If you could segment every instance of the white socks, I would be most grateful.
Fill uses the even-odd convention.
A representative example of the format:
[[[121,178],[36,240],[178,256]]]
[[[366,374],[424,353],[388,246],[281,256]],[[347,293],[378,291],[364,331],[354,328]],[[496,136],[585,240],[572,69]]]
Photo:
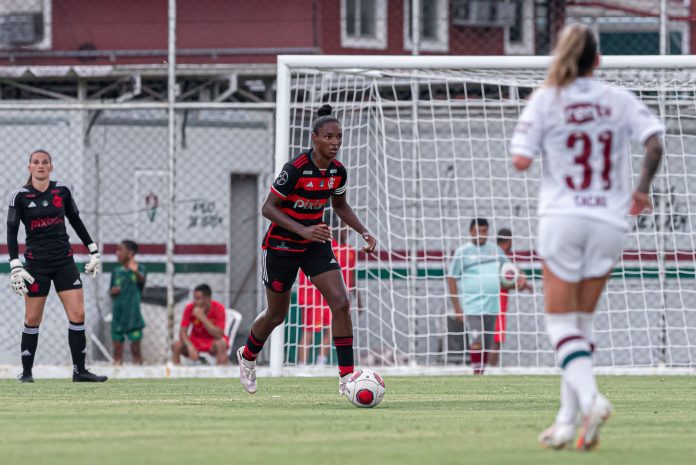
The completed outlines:
[[[592,404],[594,397],[598,393],[593,371],[591,338],[592,324],[591,315],[578,312],[560,314],[546,314],[546,320],[547,332],[556,351],[557,361],[564,371],[561,392],[562,405],[557,418],[557,422],[574,423],[575,415],[571,412],[577,409],[577,405],[573,401],[573,392],[584,414],[588,412]]]

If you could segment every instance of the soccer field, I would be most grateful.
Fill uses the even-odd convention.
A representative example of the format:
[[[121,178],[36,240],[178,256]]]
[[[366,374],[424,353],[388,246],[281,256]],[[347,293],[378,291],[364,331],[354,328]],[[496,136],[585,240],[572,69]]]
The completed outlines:
[[[693,377],[599,377],[600,388],[614,402],[615,414],[603,431],[601,447],[593,453],[543,450],[536,445],[536,434],[551,423],[557,406],[558,377],[539,376],[515,377],[492,376],[488,377],[388,377],[385,401],[375,409],[358,409],[339,397],[335,378],[292,378],[260,379],[260,390],[254,397],[243,392],[236,379],[202,379],[110,381],[102,385],[75,385],[68,381],[44,380],[28,386],[12,381],[0,381],[0,461],[3,465],[26,464],[305,464],[361,463],[366,464],[632,464],[696,464],[696,400]]]

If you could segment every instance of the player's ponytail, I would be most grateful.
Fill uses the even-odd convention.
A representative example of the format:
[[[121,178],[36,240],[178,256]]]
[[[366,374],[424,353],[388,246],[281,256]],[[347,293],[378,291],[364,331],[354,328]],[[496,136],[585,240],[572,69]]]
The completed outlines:
[[[577,77],[585,75],[592,70],[597,54],[597,40],[594,34],[588,27],[578,24],[573,24],[563,28],[553,54],[553,60],[548,72],[546,85],[561,88],[573,82]]]
[[[318,135],[318,132],[324,124],[331,123],[331,122],[340,123],[338,119],[332,115],[332,107],[327,104],[323,104],[317,111],[317,117],[314,121],[312,125],[312,132]]]
[[[29,160],[29,164],[31,164],[32,158],[34,154],[41,153],[46,154],[49,160],[50,161],[48,162],[52,164],[52,158],[50,154],[45,150],[41,149],[39,149],[34,151],[30,154]],[[26,187],[31,187],[32,185],[32,177],[31,172],[25,184]]]

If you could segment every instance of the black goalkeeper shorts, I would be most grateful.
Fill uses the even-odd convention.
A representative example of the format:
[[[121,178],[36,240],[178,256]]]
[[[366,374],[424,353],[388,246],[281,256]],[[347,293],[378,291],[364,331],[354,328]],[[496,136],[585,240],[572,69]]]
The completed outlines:
[[[306,251],[294,253],[290,252],[278,252],[269,248],[263,250],[263,282],[268,289],[280,293],[290,290],[295,282],[299,268],[310,278],[332,270],[342,270],[334,254],[330,242],[325,243],[316,243],[309,246]]]
[[[51,287],[51,281],[54,284],[57,292],[75,289],[82,289],[82,281],[76,265],[72,257],[56,261],[48,261],[26,260],[26,271],[35,279],[33,284],[27,283],[28,297],[44,297],[48,295]]]

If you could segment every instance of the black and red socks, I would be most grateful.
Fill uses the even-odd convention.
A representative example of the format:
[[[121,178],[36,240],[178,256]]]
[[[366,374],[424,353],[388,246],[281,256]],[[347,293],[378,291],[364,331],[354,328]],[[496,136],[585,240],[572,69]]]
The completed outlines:
[[[339,376],[342,377],[353,372],[354,368],[353,341],[353,336],[348,336],[346,337],[333,337],[333,341],[336,348],[337,357],[339,372]]]
[[[248,361],[255,361],[259,353],[262,349],[266,341],[265,340],[261,340],[254,335],[252,330],[250,331],[244,350],[241,356]]]

